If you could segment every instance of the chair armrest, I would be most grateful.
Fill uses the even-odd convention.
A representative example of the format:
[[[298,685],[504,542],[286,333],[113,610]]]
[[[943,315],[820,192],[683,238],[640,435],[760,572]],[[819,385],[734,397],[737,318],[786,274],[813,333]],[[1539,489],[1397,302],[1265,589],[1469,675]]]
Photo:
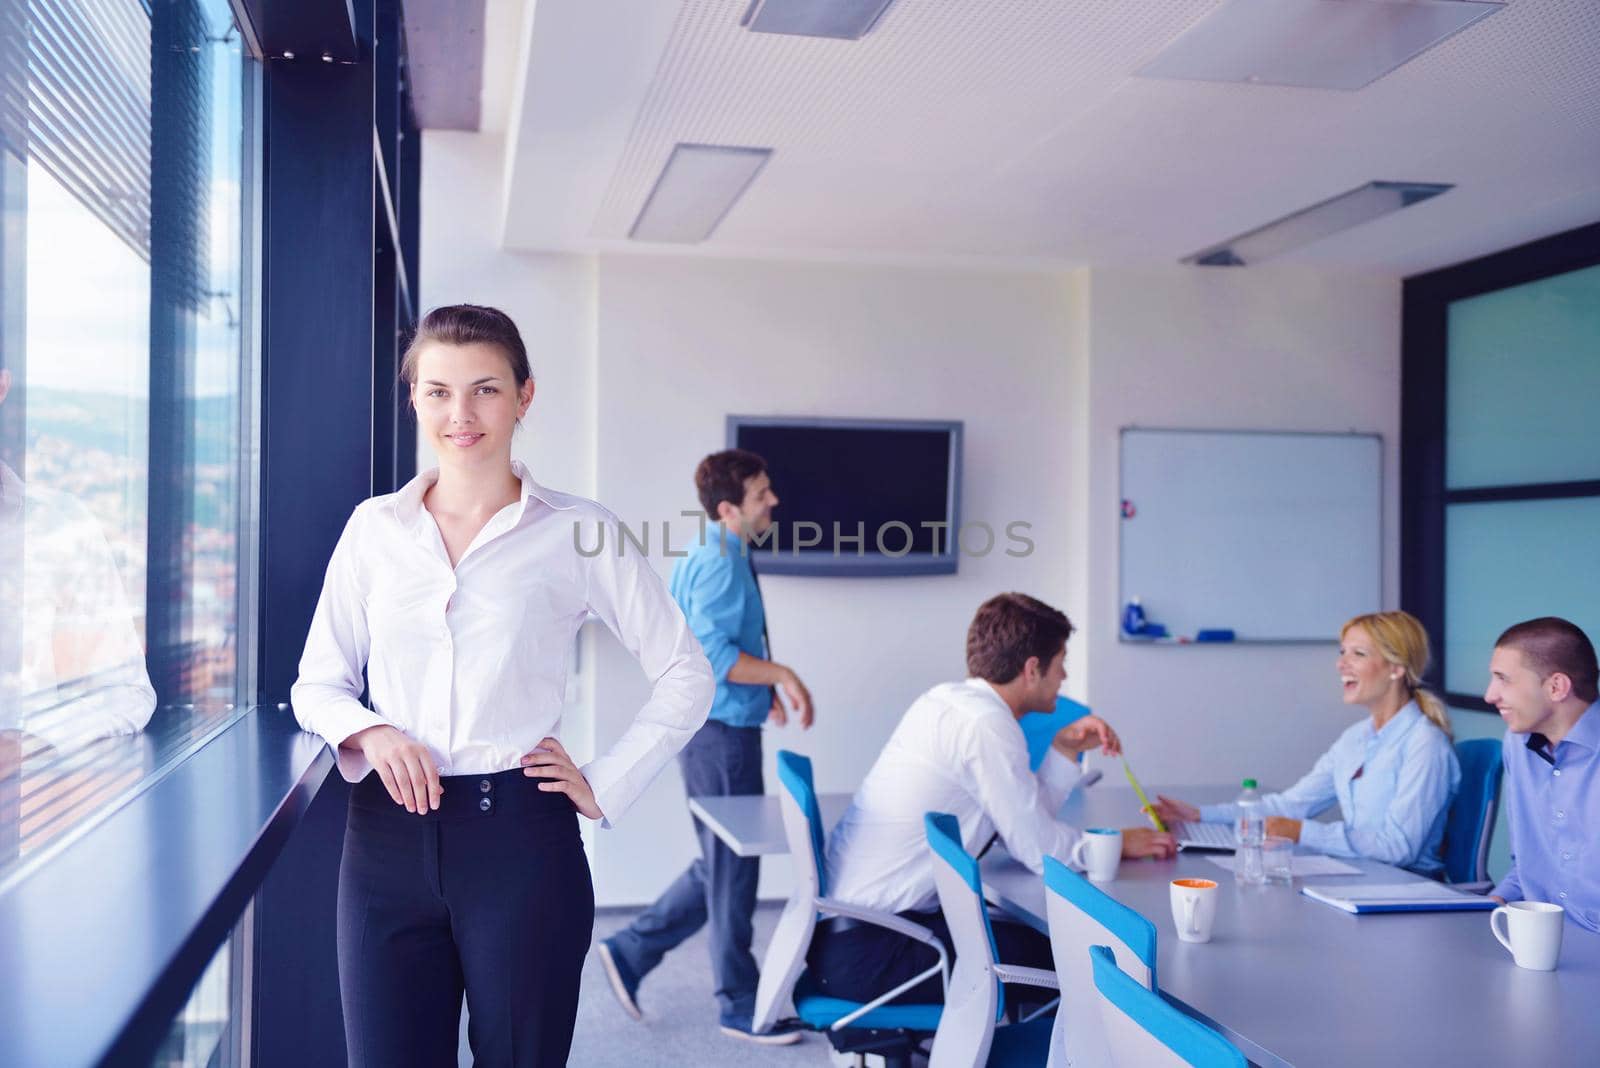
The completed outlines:
[[[992,967],[996,978],[1005,983],[1019,983],[1059,991],[1059,981],[1056,972],[1043,969],[997,963]]]
[[[1495,885],[1493,880],[1445,884],[1452,888],[1467,893],[1482,895],[1487,895]]]
[[[896,915],[878,910],[852,905],[829,898],[817,898],[814,905],[821,914],[845,917],[872,924],[895,932],[936,948],[942,961],[947,956],[943,943],[927,928]]]

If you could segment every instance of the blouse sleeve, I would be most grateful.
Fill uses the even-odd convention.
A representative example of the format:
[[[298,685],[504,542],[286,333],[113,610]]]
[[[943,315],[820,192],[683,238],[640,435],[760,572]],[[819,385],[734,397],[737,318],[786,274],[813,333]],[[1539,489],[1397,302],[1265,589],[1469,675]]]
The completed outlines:
[[[361,702],[370,643],[360,566],[362,513],[359,507],[349,520],[333,552],[309,630],[299,668],[299,677],[291,689],[292,710],[303,730],[322,736],[334,751],[341,774],[349,782],[360,782],[371,770],[371,765],[359,751],[340,749],[341,743],[356,732],[388,722]]]
[[[705,722],[716,690],[711,668],[683,614],[641,552],[601,553],[588,560],[588,606],[635,657],[652,683],[652,693],[624,733],[608,750],[581,768],[603,814],[602,826],[611,827]]]

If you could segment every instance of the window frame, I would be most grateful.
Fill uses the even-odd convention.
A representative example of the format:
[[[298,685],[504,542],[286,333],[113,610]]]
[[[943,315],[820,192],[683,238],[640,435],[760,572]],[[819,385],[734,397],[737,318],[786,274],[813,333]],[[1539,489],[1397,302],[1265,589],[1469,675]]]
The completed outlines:
[[[1495,711],[1480,695],[1444,689],[1446,645],[1446,510],[1450,504],[1568,499],[1600,496],[1600,479],[1547,483],[1514,484],[1451,489],[1447,485],[1448,308],[1453,302],[1575,271],[1600,264],[1600,222],[1454,266],[1404,279],[1402,309],[1400,566],[1401,570],[1401,607],[1421,620],[1433,643],[1434,659],[1426,679],[1452,707],[1483,712]]]

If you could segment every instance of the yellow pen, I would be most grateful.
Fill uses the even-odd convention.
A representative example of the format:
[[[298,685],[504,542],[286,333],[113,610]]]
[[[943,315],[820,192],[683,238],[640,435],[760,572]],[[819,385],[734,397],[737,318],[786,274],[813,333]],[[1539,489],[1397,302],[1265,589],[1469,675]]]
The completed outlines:
[[[1122,761],[1126,777],[1140,800],[1143,811],[1150,820],[1157,831],[1166,832],[1167,828],[1157,814],[1154,807],[1149,801],[1139,782],[1132,771],[1124,755]]]

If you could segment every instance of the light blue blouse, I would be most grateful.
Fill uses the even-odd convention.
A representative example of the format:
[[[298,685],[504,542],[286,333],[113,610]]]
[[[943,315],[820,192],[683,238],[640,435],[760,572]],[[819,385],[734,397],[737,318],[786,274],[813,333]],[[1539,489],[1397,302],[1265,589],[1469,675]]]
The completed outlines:
[[[1318,760],[1309,774],[1287,790],[1262,796],[1264,814],[1303,820],[1299,841],[1305,848],[1329,855],[1365,857],[1430,875],[1443,872],[1442,840],[1449,807],[1462,777],[1451,738],[1426,719],[1414,701],[1404,706],[1381,730],[1374,730],[1370,717],[1350,726]],[[1236,804],[1202,805],[1201,816],[1205,822],[1230,822],[1238,816]],[[1331,823],[1310,820],[1337,802],[1343,819]]]

